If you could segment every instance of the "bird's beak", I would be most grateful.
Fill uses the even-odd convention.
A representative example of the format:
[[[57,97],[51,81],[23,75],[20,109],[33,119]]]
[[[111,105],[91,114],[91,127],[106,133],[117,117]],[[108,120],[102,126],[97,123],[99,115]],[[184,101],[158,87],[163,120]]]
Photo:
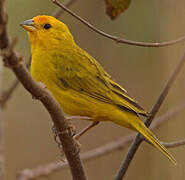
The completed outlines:
[[[31,19],[24,21],[20,23],[20,27],[21,26],[27,31],[32,32],[36,29],[34,25],[34,21]]]

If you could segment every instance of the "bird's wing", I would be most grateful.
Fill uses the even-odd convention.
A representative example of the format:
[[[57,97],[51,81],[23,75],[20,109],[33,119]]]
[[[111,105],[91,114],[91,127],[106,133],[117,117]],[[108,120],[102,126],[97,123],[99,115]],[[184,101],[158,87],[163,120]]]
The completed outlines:
[[[131,98],[130,98],[125,89],[124,89],[119,85],[111,79],[111,78],[95,60],[87,54],[83,54],[83,56],[80,56],[80,63],[76,53],[75,54],[74,59],[70,62],[71,57],[66,57],[65,60],[69,62],[67,63],[62,63],[61,68],[60,74],[58,76],[59,81],[60,79],[61,84],[66,90],[70,88],[77,92],[81,93],[100,101],[111,104],[115,105],[121,109],[126,110],[132,111],[138,114],[142,115],[147,116],[147,112],[145,112],[143,108],[137,104],[138,103]]]

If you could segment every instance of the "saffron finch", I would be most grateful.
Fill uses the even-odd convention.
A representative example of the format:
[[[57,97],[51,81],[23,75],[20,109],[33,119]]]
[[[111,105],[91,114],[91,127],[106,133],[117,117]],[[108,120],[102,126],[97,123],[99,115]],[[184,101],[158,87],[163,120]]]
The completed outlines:
[[[31,49],[32,60],[31,61],[31,74],[35,80],[45,84],[45,85],[57,100],[66,114],[73,116],[89,117],[91,121],[97,122],[102,121],[110,121],[138,132],[144,136],[148,141],[160,151],[172,162],[176,165],[176,161],[174,158],[168,151],[159,141],[156,137],[145,125],[139,116],[141,115],[146,117],[148,116],[147,112],[132,99],[122,87],[112,80],[110,76],[95,59],[77,45],[74,40],[73,37],[68,28],[64,23],[51,16],[41,15],[43,16],[37,16],[29,20],[22,22],[21,25],[28,33]]]

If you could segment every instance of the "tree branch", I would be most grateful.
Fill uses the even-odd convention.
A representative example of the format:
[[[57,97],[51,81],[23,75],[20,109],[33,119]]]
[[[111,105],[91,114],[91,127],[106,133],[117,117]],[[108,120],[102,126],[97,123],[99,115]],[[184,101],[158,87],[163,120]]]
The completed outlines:
[[[19,81],[17,80],[15,80],[10,86],[7,90],[0,95],[0,105],[3,109],[4,108],[7,102],[12,96],[13,92],[15,91],[19,84]]]
[[[157,42],[153,43],[145,42],[141,42],[133,41],[125,39],[115,36],[108,34],[97,28],[79,16],[73,12],[64,5],[56,0],[52,0],[52,2],[70,14],[85,25],[95,32],[103,36],[116,42],[117,43],[123,43],[129,45],[137,46],[148,47],[161,47],[168,46],[176,44],[185,40],[185,36],[181,37],[177,39],[165,42]]]
[[[85,162],[89,162],[90,160],[94,160],[101,157],[116,151],[122,150],[130,143],[131,143],[134,138],[136,134],[137,133],[130,133],[126,136],[125,136],[113,141],[99,147],[91,150],[87,152],[81,154],[81,159]],[[50,164],[40,166],[33,169],[26,169],[20,172],[19,175],[20,179],[18,180],[32,180],[41,177],[50,175],[58,170],[60,170],[68,166],[68,162],[63,163],[59,162],[54,162],[52,163],[48,163]],[[171,119],[174,119],[179,113],[185,109],[185,103],[183,103],[169,110],[165,113],[159,117],[154,120],[151,126],[151,129],[154,129]],[[163,143],[166,147],[171,148],[169,147],[174,147],[175,142],[173,143]],[[181,146],[185,144],[184,141],[177,141],[176,143],[176,147]]]
[[[56,10],[55,11],[53,14],[53,15],[55,18],[59,19],[61,15],[65,12],[63,9],[59,8]],[[69,0],[65,2],[65,6],[67,7],[71,6],[75,1],[76,3],[76,0]]]
[[[85,175],[81,161],[79,155],[79,150],[70,132],[70,128],[67,121],[66,120],[60,106],[53,97],[46,89],[41,87],[38,83],[34,81],[24,65],[22,64],[21,59],[16,53],[13,49],[11,45],[8,40],[8,36],[6,26],[6,15],[3,2],[5,1],[1,0],[0,3],[1,3],[0,12],[0,22],[1,28],[0,37],[0,42],[1,56],[2,54],[4,64],[10,68],[25,88],[29,92],[33,95],[32,96],[41,101],[42,103],[48,111],[56,127],[59,134],[59,138],[63,147],[64,152],[68,161],[72,175],[74,180],[85,180],[87,179]]]
[[[164,142],[163,145],[167,148],[175,148],[180,146],[185,145],[185,140],[184,139],[182,140],[176,141],[168,143]]]
[[[0,45],[0,49],[6,48],[7,47],[9,43],[9,39],[7,34],[7,30],[6,26],[7,22],[7,15],[5,11],[5,0],[0,0],[0,43],[1,41]]]
[[[164,87],[161,93],[153,107],[151,113],[150,112],[151,116],[145,121],[146,126],[149,127],[153,119],[157,113],[162,104],[166,97],[176,78],[183,66],[185,62],[185,53],[178,63],[170,77]],[[117,173],[115,177],[115,180],[121,180],[124,176],[127,171],[128,168],[138,148],[142,141],[140,134],[138,133],[131,146],[130,147],[128,152],[120,167],[120,168]]]

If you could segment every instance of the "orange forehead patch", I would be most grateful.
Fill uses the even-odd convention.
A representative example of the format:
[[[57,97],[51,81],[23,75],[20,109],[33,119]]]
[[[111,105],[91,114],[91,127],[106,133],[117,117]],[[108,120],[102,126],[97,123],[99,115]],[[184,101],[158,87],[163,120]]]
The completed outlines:
[[[33,21],[40,24],[41,22],[41,24],[45,22],[48,22],[49,18],[50,19],[52,18],[50,16],[42,15],[41,16],[37,16],[33,18]]]

